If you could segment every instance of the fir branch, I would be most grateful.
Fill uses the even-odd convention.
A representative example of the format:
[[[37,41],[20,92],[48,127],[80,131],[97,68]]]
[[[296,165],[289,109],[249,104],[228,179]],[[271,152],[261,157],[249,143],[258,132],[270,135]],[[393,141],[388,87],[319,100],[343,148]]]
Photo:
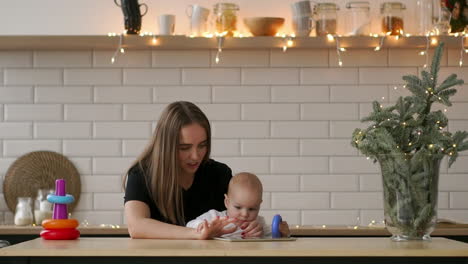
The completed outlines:
[[[402,234],[415,238],[424,236],[432,224],[436,215],[437,189],[440,162],[445,155],[449,155],[449,167],[455,162],[461,151],[468,150],[468,131],[458,131],[453,134],[444,130],[448,123],[448,119],[442,111],[431,111],[432,104],[436,102],[448,106],[452,105],[450,98],[456,94],[457,90],[453,87],[465,83],[453,73],[448,77],[436,88],[442,54],[443,44],[441,43],[435,51],[430,72],[422,71],[421,78],[413,75],[402,76],[407,88],[413,95],[399,98],[395,105],[384,108],[377,101],[373,102],[373,111],[361,121],[373,123],[366,129],[355,129],[352,136],[352,146],[357,148],[362,154],[379,162],[383,179],[384,203],[385,214],[391,226],[400,230]]]
[[[436,82],[437,84],[437,79],[440,68],[440,61],[441,61],[444,44],[442,41],[436,48],[434,54],[431,66],[431,74],[435,85]]]
[[[457,79],[457,75],[456,74],[452,74],[446,78],[436,89],[435,92],[437,93],[453,86],[457,85],[461,85],[465,82],[463,80],[459,79]]]
[[[412,92],[414,94],[423,97],[425,96],[425,92],[426,90],[423,83],[417,76],[412,75],[408,75],[401,78],[405,81],[406,81],[406,88]]]

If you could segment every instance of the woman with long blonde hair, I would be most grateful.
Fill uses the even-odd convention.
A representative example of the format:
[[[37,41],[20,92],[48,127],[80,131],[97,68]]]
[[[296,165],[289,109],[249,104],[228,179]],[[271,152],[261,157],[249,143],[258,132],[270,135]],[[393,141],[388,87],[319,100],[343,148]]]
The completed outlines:
[[[132,238],[204,239],[208,239],[235,231],[236,227],[230,228],[224,228],[231,223],[236,223],[236,219],[218,218],[205,222],[203,228],[196,230],[185,227],[186,223],[210,209],[225,210],[224,199],[232,173],[231,169],[225,164],[210,159],[211,141],[211,131],[209,121],[203,112],[193,103],[181,101],[172,103],[165,108],[158,122],[152,138],[146,148],[127,172],[125,180],[125,214],[129,233]],[[258,223],[254,222],[246,225],[246,232],[254,234],[263,228]]]

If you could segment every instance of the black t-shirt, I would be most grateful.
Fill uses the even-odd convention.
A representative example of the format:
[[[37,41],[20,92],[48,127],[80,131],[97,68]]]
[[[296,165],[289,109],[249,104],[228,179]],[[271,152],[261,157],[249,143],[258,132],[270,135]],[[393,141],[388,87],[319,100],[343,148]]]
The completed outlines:
[[[211,159],[201,165],[196,172],[192,185],[188,190],[183,190],[184,214],[186,223],[211,209],[215,209],[219,211],[226,210],[224,203],[224,195],[227,191],[229,182],[232,176],[232,170],[226,165]],[[164,222],[170,222],[166,219],[162,217],[145,183],[144,173],[137,164],[129,170],[125,192],[124,202],[135,200],[144,202],[149,206],[152,219]]]

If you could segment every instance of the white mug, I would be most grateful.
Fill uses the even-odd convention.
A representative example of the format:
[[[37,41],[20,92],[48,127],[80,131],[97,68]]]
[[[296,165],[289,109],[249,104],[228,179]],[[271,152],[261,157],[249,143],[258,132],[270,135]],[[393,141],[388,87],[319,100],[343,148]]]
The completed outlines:
[[[193,5],[189,5],[186,10],[186,14],[190,19],[191,34],[195,35],[196,36],[202,35],[203,33],[207,31],[207,22],[210,11],[210,10],[199,5],[195,4]]]
[[[306,37],[310,35],[310,33],[314,26],[313,23],[313,19],[309,16],[301,16],[297,17],[292,17],[292,22],[293,30],[296,36],[301,37]]]
[[[297,2],[291,4],[291,6],[293,17],[297,17],[310,16],[312,15],[312,10],[311,5],[309,0],[306,0]]]
[[[167,14],[163,14],[158,17],[159,27],[159,35],[174,35],[175,25],[175,15]]]

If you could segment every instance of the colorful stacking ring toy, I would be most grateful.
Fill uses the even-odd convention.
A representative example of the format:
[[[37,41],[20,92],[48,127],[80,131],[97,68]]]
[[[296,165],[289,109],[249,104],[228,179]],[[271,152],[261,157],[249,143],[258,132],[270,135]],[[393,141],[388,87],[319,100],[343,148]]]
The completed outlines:
[[[65,189],[65,179],[57,179],[56,182],[56,188],[54,196],[51,194],[46,197],[48,201],[54,204],[53,211],[53,219],[47,219],[42,222],[42,225],[45,230],[41,231],[40,235],[43,239],[50,240],[71,240],[76,239],[80,236],[80,232],[76,229],[80,223],[75,219],[68,219],[67,204],[74,202],[74,198],[72,195],[66,194]]]

